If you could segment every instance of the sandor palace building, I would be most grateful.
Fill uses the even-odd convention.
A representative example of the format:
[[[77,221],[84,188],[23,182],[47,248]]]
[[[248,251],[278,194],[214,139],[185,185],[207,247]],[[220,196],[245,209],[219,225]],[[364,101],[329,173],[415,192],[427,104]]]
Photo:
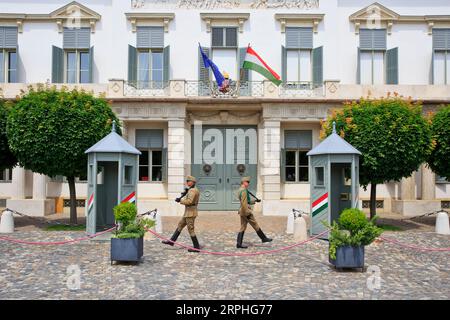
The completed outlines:
[[[375,3],[371,0],[96,0],[64,1],[0,0],[0,91],[4,98],[12,99],[28,86],[42,83],[92,90],[96,95],[105,94],[122,123],[124,137],[140,150],[138,196],[139,211],[156,208],[164,215],[180,214],[182,208],[172,200],[183,190],[184,175],[197,175],[201,192],[201,209],[213,211],[235,210],[237,206],[235,191],[243,174],[253,176],[252,187],[263,200],[255,209],[265,215],[287,215],[293,207],[309,211],[310,174],[306,152],[319,143],[320,121],[343,102],[364,96],[381,97],[391,92],[423,101],[424,112],[433,111],[440,105],[450,103],[450,2],[446,0],[381,0]],[[47,177],[17,167],[0,172],[0,207],[7,206],[27,214],[42,215],[67,210],[68,187],[63,177]],[[377,187],[377,207],[381,211],[410,215],[450,207],[450,184],[423,165],[412,177]],[[240,70],[248,44],[281,76],[283,83],[278,87],[255,72]],[[232,79],[231,90],[225,94],[218,90],[211,71],[203,67],[198,45]],[[85,177],[79,177],[76,184],[81,213],[84,209],[87,187]],[[360,189],[361,207],[366,208],[370,192]]]

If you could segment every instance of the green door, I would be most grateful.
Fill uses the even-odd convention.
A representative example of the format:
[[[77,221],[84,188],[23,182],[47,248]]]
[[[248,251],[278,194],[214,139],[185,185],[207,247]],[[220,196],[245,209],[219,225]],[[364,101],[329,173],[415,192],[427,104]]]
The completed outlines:
[[[201,210],[238,210],[239,204],[237,192],[240,184],[240,179],[244,176],[252,176],[252,181],[250,191],[256,193],[257,173],[257,131],[255,126],[203,126],[201,136],[198,134],[192,134],[192,159],[191,172],[197,179],[197,185],[201,193],[199,208]]]

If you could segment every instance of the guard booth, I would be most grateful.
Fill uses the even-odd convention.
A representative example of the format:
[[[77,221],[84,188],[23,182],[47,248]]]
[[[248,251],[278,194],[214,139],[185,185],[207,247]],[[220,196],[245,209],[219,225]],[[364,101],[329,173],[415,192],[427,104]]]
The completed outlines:
[[[114,206],[122,202],[129,202],[136,203],[137,179],[138,179],[137,170],[140,167],[138,163],[141,152],[131,145],[117,133],[115,123],[113,123],[112,132],[84,152],[88,155],[88,200],[86,204],[86,230],[88,234],[93,234],[107,227],[111,227],[115,222],[113,211]]]
[[[308,152],[310,166],[311,180],[310,187],[311,211],[311,235],[316,235],[326,230],[326,226],[324,226],[322,220],[330,223],[338,219],[341,212],[347,208],[357,208],[358,204],[359,178],[359,160],[360,152],[336,133],[335,124],[333,122],[333,132],[327,138],[314,148]],[[324,235],[323,238],[328,238],[328,235]]]

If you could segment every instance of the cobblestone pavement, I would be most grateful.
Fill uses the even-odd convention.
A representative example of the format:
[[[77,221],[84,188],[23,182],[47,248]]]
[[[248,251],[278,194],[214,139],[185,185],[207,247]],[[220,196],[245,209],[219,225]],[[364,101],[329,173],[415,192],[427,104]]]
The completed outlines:
[[[420,253],[411,251],[383,242],[377,242],[366,248],[366,272],[338,272],[331,268],[327,261],[327,243],[320,239],[282,253],[248,257],[227,257],[190,253],[184,249],[162,245],[157,239],[150,239],[145,242],[144,260],[140,265],[123,264],[111,265],[109,258],[109,242],[91,241],[61,246],[24,246],[0,241],[0,299],[306,299],[450,299],[450,252]],[[437,235],[430,232],[404,231],[400,232],[385,232],[384,236],[407,242],[432,247],[450,247],[450,237]],[[199,240],[207,250],[234,252],[235,233],[229,232],[204,231],[199,234]],[[84,232],[58,232],[30,231],[13,233],[13,238],[40,241],[58,240],[81,237]],[[269,245],[261,245],[252,229],[246,235],[246,240],[251,246],[248,252],[280,247],[294,243],[293,237],[280,233],[269,233],[275,240]],[[185,230],[180,238],[181,242],[191,244]],[[80,270],[80,286],[77,290],[76,271]],[[378,272],[381,278],[378,288],[376,278]]]

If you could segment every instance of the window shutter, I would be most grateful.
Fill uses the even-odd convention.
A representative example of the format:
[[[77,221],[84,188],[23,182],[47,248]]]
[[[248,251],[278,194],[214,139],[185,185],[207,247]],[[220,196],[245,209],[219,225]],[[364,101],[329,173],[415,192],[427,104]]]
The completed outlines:
[[[225,46],[224,35],[224,28],[213,27],[212,30],[212,39],[211,44],[212,42],[212,47],[221,47]]]
[[[162,151],[162,182],[167,182],[168,174],[168,158],[167,153],[168,155],[167,148],[163,148]]]
[[[137,48],[164,48],[164,31],[163,27],[149,26],[141,26],[137,27],[136,34],[136,44]]]
[[[239,48],[239,61],[240,77],[240,81],[241,83],[249,81],[249,78],[250,74],[248,69],[243,69],[243,64],[245,60],[247,49],[247,47],[243,47],[245,48]]]
[[[435,81],[434,76],[434,64],[435,56],[435,52],[433,49],[431,59],[430,81],[430,83],[433,85]]]
[[[89,51],[89,83],[93,83],[93,76],[94,58],[94,46],[92,46]]]
[[[436,50],[449,50],[450,48],[450,29],[439,29],[433,28],[432,32],[433,40],[433,49]]]
[[[20,57],[19,52],[19,47],[17,44],[16,49],[16,56],[15,65],[11,68],[16,70],[15,75],[15,80],[10,82],[20,83],[20,65],[19,61]]]
[[[128,82],[136,84],[137,78],[137,49],[129,44],[128,49]]]
[[[397,47],[386,51],[386,84],[398,84],[398,49]]]
[[[198,78],[199,82],[198,87],[198,92],[199,96],[203,96],[209,94],[210,74],[209,68],[205,68],[202,56],[200,50],[198,50],[198,61],[199,73]],[[203,52],[209,57],[211,50],[208,48],[202,47]]]
[[[163,130],[161,129],[137,129],[136,131],[136,135],[135,142],[136,148],[149,149],[162,149],[163,147]]]
[[[81,28],[77,29],[73,28],[63,28],[63,49],[90,49],[90,40],[91,28]]]
[[[55,46],[52,46],[52,83],[63,83],[64,81],[64,50]]]
[[[237,37],[237,28],[233,28],[235,27],[231,28],[225,28],[225,37],[226,41],[225,46],[228,47],[236,47],[238,46]]]
[[[386,50],[387,46],[386,43],[386,29],[374,29],[372,30],[373,38],[373,49],[376,50]]]
[[[281,75],[282,81],[286,82],[287,80],[287,51],[285,47],[283,45],[281,48],[281,55],[282,59],[281,63],[282,67]]]
[[[386,29],[360,29],[360,39],[359,46],[361,50],[386,50]]]
[[[322,46],[312,50],[312,76],[313,84],[316,88],[317,87],[321,86],[323,83],[323,46]]]
[[[283,184],[286,180],[285,176],[286,176],[285,164],[286,152],[284,148],[282,148],[280,152],[280,179]]]
[[[286,48],[291,49],[313,49],[313,29],[308,27],[287,27],[285,32],[286,36]]]
[[[284,147],[287,149],[311,149],[312,147],[312,131],[310,130],[285,130],[285,138]]]
[[[4,57],[4,53],[0,51],[0,83],[6,82],[5,81],[5,71],[4,66],[5,68]]]
[[[360,54],[361,50],[358,46],[357,51],[357,67],[356,82],[357,84],[361,84],[361,52]]]
[[[170,78],[170,46],[166,46],[163,50],[163,81],[166,85],[169,82]]]
[[[16,27],[1,27],[0,30],[0,48],[9,49],[13,49],[17,47],[18,41],[18,28]]]
[[[77,38],[77,47],[75,48],[82,49],[89,49],[90,47],[90,36],[91,32],[90,28],[81,28],[79,29],[74,29],[78,32],[76,32]]]

